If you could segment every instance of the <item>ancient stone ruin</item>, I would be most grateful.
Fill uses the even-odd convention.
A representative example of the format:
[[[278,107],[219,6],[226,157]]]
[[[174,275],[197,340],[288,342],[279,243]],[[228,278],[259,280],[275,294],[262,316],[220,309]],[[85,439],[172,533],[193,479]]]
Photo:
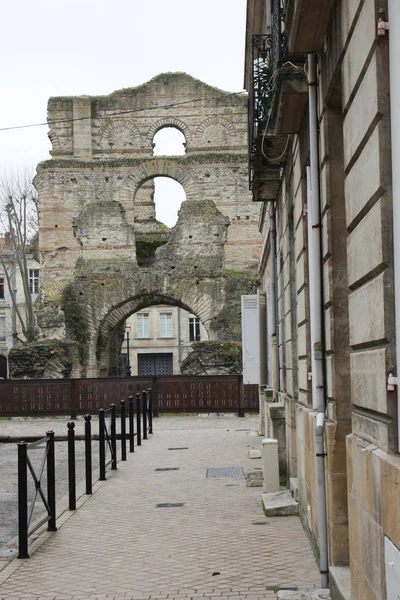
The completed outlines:
[[[252,203],[248,187],[247,158],[247,95],[224,92],[182,73],[160,74],[147,83],[134,88],[119,90],[107,96],[51,97],[47,107],[53,158],[38,165],[35,181],[40,200],[40,226],[39,245],[41,260],[42,296],[38,317],[48,358],[38,366],[38,373],[54,376],[105,376],[119,374],[121,341],[126,318],[138,309],[157,304],[177,305],[197,315],[206,327],[211,341],[240,342],[240,295],[255,291],[259,251],[258,206]],[[182,203],[177,224],[170,230],[155,218],[153,179],[158,176],[170,177],[183,185],[187,200]],[[171,157],[153,156],[153,138],[164,127],[175,127],[185,135],[186,155]],[[58,357],[52,365],[52,356]]]

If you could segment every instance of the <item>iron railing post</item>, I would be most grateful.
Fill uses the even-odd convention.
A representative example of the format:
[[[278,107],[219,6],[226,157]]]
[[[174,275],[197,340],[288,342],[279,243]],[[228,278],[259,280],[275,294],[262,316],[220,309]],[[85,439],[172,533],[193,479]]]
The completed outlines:
[[[136,407],[137,427],[137,445],[140,446],[141,444],[141,406],[140,408],[141,402],[141,397],[139,392],[137,393],[136,394]]]
[[[68,422],[67,426],[68,428],[68,474],[69,496],[69,510],[76,510],[76,481],[75,458],[75,422]]]
[[[47,499],[50,511],[47,531],[57,531],[56,522],[56,501],[55,478],[55,448],[54,431],[48,431],[46,434],[48,438],[47,445],[47,493],[48,497]]]
[[[125,400],[121,400],[120,403],[120,408],[121,430],[121,459],[122,461],[126,461],[126,413]]]
[[[150,387],[148,390],[148,395],[149,403],[148,401],[149,419],[149,434],[153,434],[153,409],[152,394],[152,390]]]
[[[133,396],[129,396],[128,402],[129,404],[129,450],[132,454],[134,451],[134,405]]]
[[[91,415],[87,414],[85,417],[85,464],[86,486],[86,494],[88,495],[92,494],[92,457],[91,434]]]
[[[110,407],[111,411],[111,442],[112,458],[111,469],[116,471],[117,467],[117,454],[116,431],[116,406],[113,402]]]
[[[143,425],[143,439],[148,439],[147,434],[147,393],[146,391],[142,391],[142,395]]]
[[[102,481],[106,480],[105,454],[105,412],[102,407],[99,411],[99,469],[100,473],[99,480]]]
[[[18,450],[18,529],[19,549],[18,558],[22,559],[29,558],[28,549],[28,508],[27,503],[28,499],[27,486],[27,442],[22,441],[17,444]]]

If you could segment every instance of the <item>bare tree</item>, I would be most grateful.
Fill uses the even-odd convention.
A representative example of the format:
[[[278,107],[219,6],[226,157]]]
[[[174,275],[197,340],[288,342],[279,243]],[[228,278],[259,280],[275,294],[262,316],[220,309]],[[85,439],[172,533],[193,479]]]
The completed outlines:
[[[38,198],[36,190],[32,183],[33,173],[27,167],[16,171],[4,173],[0,176],[0,224],[3,231],[3,242],[0,248],[0,263],[3,268],[6,281],[12,304],[19,322],[24,341],[31,342],[37,338],[38,332],[34,311],[32,294],[30,288],[28,259],[32,254],[32,240],[38,231]],[[23,307],[19,305],[13,275],[16,270],[20,272],[24,299]],[[15,331],[14,336],[20,339]]]

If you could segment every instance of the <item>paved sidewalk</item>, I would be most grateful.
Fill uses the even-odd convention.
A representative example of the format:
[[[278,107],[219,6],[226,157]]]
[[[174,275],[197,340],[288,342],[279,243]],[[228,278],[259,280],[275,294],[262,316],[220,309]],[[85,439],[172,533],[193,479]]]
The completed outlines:
[[[318,587],[319,575],[311,549],[297,517],[265,518],[261,505],[261,488],[246,488],[244,477],[206,478],[207,468],[243,467],[245,472],[261,467],[260,461],[248,459],[250,447],[260,448],[260,438],[252,433],[259,423],[256,417],[208,416],[202,417],[167,417],[154,420],[154,434],[108,477],[108,481],[98,483],[92,497],[82,497],[83,505],[75,512],[65,512],[58,521],[63,523],[55,534],[44,533],[30,548],[31,559],[13,560],[0,573],[0,600],[79,600],[152,600],[212,598],[274,599],[276,589],[296,586],[300,589]]]

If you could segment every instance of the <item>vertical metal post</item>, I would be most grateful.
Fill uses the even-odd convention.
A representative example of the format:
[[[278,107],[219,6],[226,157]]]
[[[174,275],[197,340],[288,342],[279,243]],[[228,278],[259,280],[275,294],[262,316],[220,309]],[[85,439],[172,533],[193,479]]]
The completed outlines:
[[[101,408],[99,411],[99,467],[100,473],[99,480],[102,481],[106,480],[105,455],[105,411]]]
[[[143,422],[143,439],[148,439],[147,436],[147,392],[143,390],[142,394],[142,398]]]
[[[113,402],[110,407],[111,411],[111,442],[112,456],[111,469],[116,471],[117,467],[117,454],[116,431],[116,406]]]
[[[140,446],[141,444],[141,407],[140,409],[141,401],[141,397],[139,392],[137,393],[136,394],[136,407],[137,427],[137,445]]]
[[[91,415],[87,414],[85,417],[85,464],[86,486],[86,494],[88,495],[92,494],[92,457],[91,434]]]
[[[69,510],[76,510],[76,482],[75,459],[75,432],[74,430],[75,426],[75,422],[68,422],[67,426],[68,428],[68,474],[69,496]]]
[[[121,458],[122,462],[127,460],[126,455],[126,413],[125,400],[121,400],[120,403],[120,409],[121,431]]]
[[[47,488],[48,502],[50,513],[48,524],[48,531],[57,531],[56,522],[56,501],[55,478],[55,450],[54,431],[48,431],[46,434],[48,438],[47,445]]]
[[[152,393],[152,389],[150,388],[148,389],[148,393],[149,405],[148,403],[149,409],[149,434],[153,434],[153,410]]]
[[[128,402],[129,404],[129,450],[132,454],[134,451],[134,405],[133,396],[129,396]]]
[[[19,549],[18,558],[24,559],[29,558],[28,549],[28,518],[27,495],[27,442],[22,441],[17,444],[18,450],[18,527]]]
[[[239,375],[237,384],[238,386],[238,417],[244,417],[245,415],[243,406],[244,404],[244,386],[242,376]]]

